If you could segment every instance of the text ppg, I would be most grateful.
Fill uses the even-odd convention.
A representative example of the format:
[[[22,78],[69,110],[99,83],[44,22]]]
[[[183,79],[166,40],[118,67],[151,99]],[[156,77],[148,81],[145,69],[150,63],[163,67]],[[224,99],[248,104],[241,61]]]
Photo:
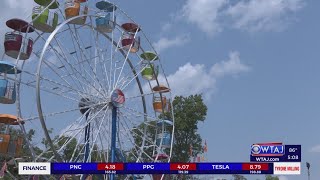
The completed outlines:
[[[154,169],[154,165],[143,165],[143,169]]]
[[[81,165],[70,165],[70,169],[81,169]]]

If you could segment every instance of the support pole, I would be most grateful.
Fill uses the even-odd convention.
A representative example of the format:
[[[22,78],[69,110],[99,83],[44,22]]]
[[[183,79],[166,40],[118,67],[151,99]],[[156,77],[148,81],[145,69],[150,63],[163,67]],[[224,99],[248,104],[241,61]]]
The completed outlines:
[[[311,166],[309,162],[306,162],[306,164],[308,172],[308,180],[310,180],[310,166]]]
[[[90,142],[89,144],[90,138],[89,140],[90,136],[90,122],[85,128],[85,140],[86,144],[85,147],[85,153],[84,162],[86,163],[88,161],[90,149]]]
[[[111,163],[114,163],[115,162],[116,150],[116,135],[117,129],[115,128],[117,128],[116,124],[117,120],[117,107],[113,106],[112,109],[112,127],[111,144]],[[111,180],[114,180],[115,179],[115,175],[113,174],[111,174],[110,177]]]
[[[89,145],[90,135],[90,123],[86,125],[85,130],[85,146],[84,159],[84,163],[86,163],[88,161],[90,149],[90,143]],[[84,174],[83,174],[81,178],[81,180],[86,180],[84,179],[88,176]],[[87,113],[86,116],[86,121],[88,121],[89,112],[85,112]]]

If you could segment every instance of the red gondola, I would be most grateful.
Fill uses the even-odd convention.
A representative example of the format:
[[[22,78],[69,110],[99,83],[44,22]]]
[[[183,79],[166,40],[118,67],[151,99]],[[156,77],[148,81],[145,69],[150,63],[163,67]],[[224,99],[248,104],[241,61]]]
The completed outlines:
[[[10,28],[14,30],[13,32],[9,32],[5,34],[4,46],[5,48],[5,54],[11,57],[16,59],[25,60],[29,58],[31,54],[33,46],[33,42],[32,38],[25,38],[23,33],[29,33],[34,31],[34,28],[29,24],[26,21],[18,19],[11,19],[6,22],[6,25]]]

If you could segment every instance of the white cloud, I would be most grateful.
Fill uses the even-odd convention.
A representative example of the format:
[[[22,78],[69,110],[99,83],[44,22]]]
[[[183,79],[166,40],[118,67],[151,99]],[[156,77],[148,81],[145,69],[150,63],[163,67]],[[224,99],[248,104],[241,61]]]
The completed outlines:
[[[236,75],[242,72],[247,72],[250,68],[240,62],[239,52],[230,52],[228,60],[217,63],[213,65],[210,69],[206,69],[206,65],[202,64],[198,64],[194,65],[188,63],[181,67],[173,74],[168,76],[168,80],[172,89],[174,94],[179,95],[187,95],[199,93],[203,93],[206,99],[209,99],[214,92],[216,88],[216,82],[220,79],[226,76],[231,75]]]
[[[175,73],[168,76],[168,80],[174,95],[188,95],[192,94],[203,93],[208,96],[210,96],[214,89],[216,85],[216,78],[211,76],[210,73],[206,69],[204,64],[199,64],[193,65],[189,63],[188,63],[180,67],[179,68]]]
[[[227,28],[232,28],[244,30],[251,32],[262,31],[280,31],[286,28],[293,20],[291,14],[296,12],[305,6],[305,0],[238,0],[234,1],[226,0],[187,0],[183,7],[179,12],[179,16],[186,21],[194,24],[204,32],[211,36],[216,34]]]
[[[172,28],[173,24],[169,22],[168,22],[164,24],[161,29],[162,32],[167,32]]]
[[[304,5],[304,0],[252,0],[246,1],[242,0],[237,3],[226,10],[226,14],[231,16],[234,21],[234,27],[240,29],[251,31],[276,31],[284,29],[290,22],[289,14],[297,11],[301,9]]]
[[[160,52],[168,48],[170,48],[176,46],[181,46],[185,44],[190,41],[190,36],[188,34],[184,34],[176,37],[172,39],[164,38],[159,39],[158,41],[153,44],[153,45],[157,52]]]
[[[205,32],[209,35],[213,35],[223,30],[218,20],[219,16],[219,12],[223,6],[227,4],[228,0],[187,0],[186,4],[183,6],[182,11],[182,16],[186,18],[187,21],[196,24],[201,30]]]
[[[219,63],[213,65],[210,71],[210,75],[211,74],[215,77],[219,77],[227,75],[235,75],[241,72],[244,72],[249,70],[249,67],[245,65],[240,62],[240,56],[238,52],[232,52],[229,54],[229,58],[227,61],[223,61]]]
[[[182,66],[174,73],[167,76],[168,81],[173,94],[174,95],[183,95],[185,96],[193,94],[198,94],[202,93],[205,99],[209,100],[217,88],[215,83],[222,78],[226,76],[233,75],[237,75],[243,72],[249,71],[251,69],[246,65],[241,63],[240,58],[238,52],[230,52],[228,60],[223,61],[215,64],[210,67],[212,68],[207,68],[207,66],[203,64],[194,64],[188,63]],[[158,76],[159,82],[165,82],[164,76]],[[143,88],[145,92],[148,92],[149,84],[145,84]],[[154,86],[156,82],[152,80],[151,84]]]
[[[317,145],[313,147],[310,149],[310,152],[320,153],[320,145]]]
[[[289,180],[289,178],[285,176],[279,176],[279,180]]]

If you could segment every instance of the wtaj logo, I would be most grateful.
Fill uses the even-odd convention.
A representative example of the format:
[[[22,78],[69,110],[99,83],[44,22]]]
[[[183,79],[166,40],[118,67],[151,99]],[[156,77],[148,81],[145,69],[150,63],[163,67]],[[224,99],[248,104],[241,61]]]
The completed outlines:
[[[251,147],[251,155],[254,156],[283,156],[285,152],[285,146],[280,143],[260,143],[258,144],[253,144]]]

